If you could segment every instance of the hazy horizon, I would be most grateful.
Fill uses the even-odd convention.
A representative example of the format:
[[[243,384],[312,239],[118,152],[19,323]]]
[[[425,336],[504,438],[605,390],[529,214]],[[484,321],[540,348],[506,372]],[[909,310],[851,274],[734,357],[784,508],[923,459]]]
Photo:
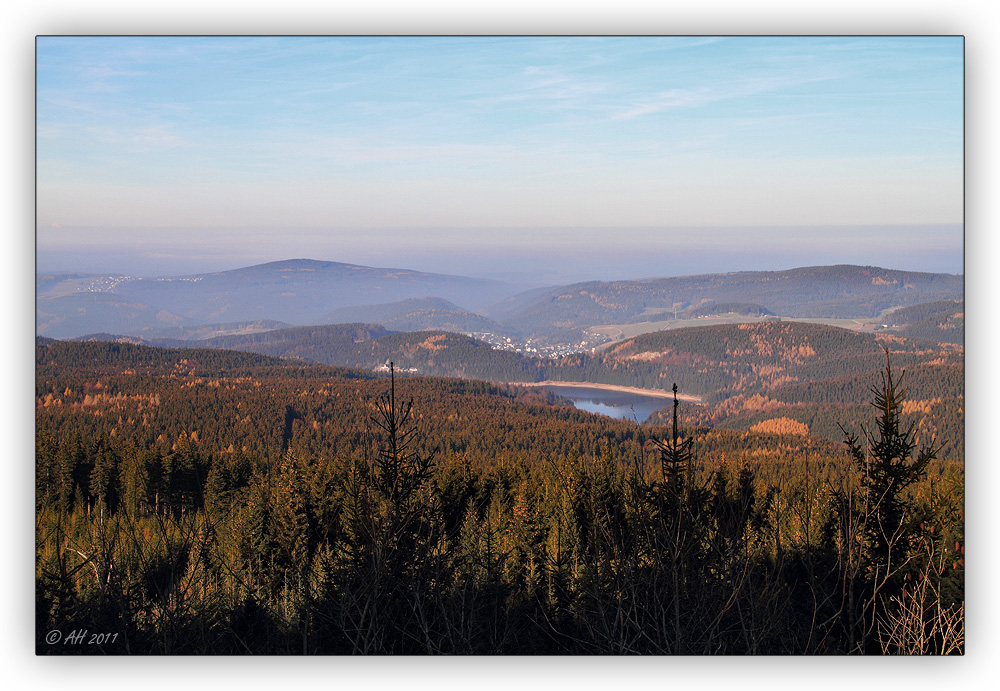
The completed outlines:
[[[418,229],[374,230],[365,235],[381,239],[377,242],[358,243],[334,247],[326,243],[286,242],[259,243],[222,254],[208,246],[180,251],[151,243],[143,250],[105,246],[52,249],[37,252],[37,273],[126,274],[145,277],[176,276],[223,271],[282,260],[306,259],[493,279],[530,286],[597,280],[605,281],[741,271],[771,271],[818,265],[851,264],[921,272],[964,274],[963,227],[931,224],[926,226],[844,226],[803,229],[798,227],[768,228],[547,229],[547,243],[525,243],[524,237],[541,233],[538,229],[498,229],[486,240],[469,241],[469,229],[436,230],[433,235],[447,238],[449,242],[421,244],[429,231]],[[806,253],[793,240],[805,230],[811,230],[823,240],[814,240]]]

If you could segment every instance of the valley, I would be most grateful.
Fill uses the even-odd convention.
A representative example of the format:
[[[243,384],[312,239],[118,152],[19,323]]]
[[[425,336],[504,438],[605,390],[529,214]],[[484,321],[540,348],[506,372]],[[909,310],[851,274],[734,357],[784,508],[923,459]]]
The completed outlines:
[[[693,615],[687,630],[733,653],[854,652],[858,615],[836,604],[846,585],[862,590],[869,582],[841,546],[874,539],[861,527],[838,533],[844,505],[864,506],[874,490],[866,459],[879,453],[872,430],[886,429],[906,459],[889,459],[886,472],[905,473],[909,577],[932,577],[950,622],[964,593],[965,359],[962,278],[859,267],[820,267],[784,272],[590,284],[534,290],[467,310],[464,292],[499,286],[330,263],[296,261],[226,273],[157,281],[39,277],[35,366],[37,554],[41,634],[77,619],[129,631],[129,652],[309,652],[348,653],[365,640],[356,625],[378,606],[392,611],[369,625],[391,638],[393,652],[419,653],[418,636],[430,617],[444,632],[476,627],[468,636],[437,635],[434,652],[552,654],[618,651],[601,633],[625,596],[636,610],[635,633],[655,631],[661,640],[636,645],[641,652],[695,650],[662,627],[663,591]],[[759,625],[728,614],[734,601],[753,620],[781,623],[749,648],[739,633]],[[872,399],[891,370],[893,424],[883,428]],[[115,573],[115,590],[94,589],[93,568]],[[681,557],[670,556],[680,525],[693,532]],[[927,550],[955,553],[940,569],[924,556]],[[717,633],[696,613],[708,610],[727,627]],[[670,590],[677,573],[691,574],[691,586]],[[493,621],[518,635],[494,635]],[[878,502],[862,519],[878,520]],[[181,634],[167,648],[166,631]]]
[[[38,277],[38,336],[75,328],[82,340],[126,341],[166,348],[205,348],[242,351],[371,372],[386,370],[391,361],[402,376],[445,377],[509,384],[605,387],[667,395],[676,382],[689,421],[736,430],[779,424],[836,441],[842,437],[837,416],[860,411],[866,388],[858,385],[882,368],[885,347],[910,374],[911,395],[929,415],[921,422],[929,434],[940,434],[948,453],[961,456],[964,385],[962,277],[848,266],[578,284],[513,294],[474,313],[459,304],[515,287],[454,277],[297,259],[217,274],[150,280],[82,276]],[[248,316],[254,302],[257,319],[232,322],[203,322],[208,302],[227,314]],[[372,285],[369,300],[396,294],[400,301],[336,307],[366,291]],[[309,309],[315,324],[292,326],[286,319],[303,318]],[[60,303],[72,308],[64,318],[47,311]],[[421,294],[433,289],[450,293],[457,301]],[[150,304],[127,302],[142,295]],[[346,294],[331,289],[351,285]]]
[[[673,399],[673,393],[661,390],[646,389],[608,384],[598,384],[586,382],[576,382],[552,381],[548,380],[539,382],[527,383],[519,383],[517,385],[547,388],[548,387],[593,389],[654,397],[666,399]],[[697,403],[701,401],[700,397],[691,394],[677,393],[678,400]]]

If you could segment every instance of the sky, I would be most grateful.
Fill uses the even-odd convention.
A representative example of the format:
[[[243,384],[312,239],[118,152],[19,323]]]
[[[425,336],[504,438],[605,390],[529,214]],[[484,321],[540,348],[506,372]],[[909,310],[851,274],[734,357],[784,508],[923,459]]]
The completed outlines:
[[[298,257],[547,283],[847,263],[953,273],[964,272],[964,43],[961,37],[78,37],[36,38],[36,242],[38,270],[180,275]]]

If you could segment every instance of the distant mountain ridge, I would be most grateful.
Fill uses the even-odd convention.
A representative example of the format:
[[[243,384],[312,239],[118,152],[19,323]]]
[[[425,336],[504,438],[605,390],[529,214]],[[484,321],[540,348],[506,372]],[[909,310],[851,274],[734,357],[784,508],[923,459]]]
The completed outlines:
[[[516,292],[516,288],[496,281],[391,268],[377,268],[327,261],[296,259],[219,272],[162,278],[118,278],[74,276],[56,277],[39,276],[36,281],[36,334],[65,339],[98,331],[131,334],[147,329],[268,320],[301,325],[321,323],[324,316],[339,308],[375,305],[434,296],[460,305],[463,310],[481,309]],[[69,293],[64,287],[68,281],[75,292]]]
[[[964,277],[959,275],[912,272],[867,266],[837,265],[798,268],[782,271],[754,271],[621,281],[579,283],[515,295],[491,308],[486,314],[509,327],[530,335],[542,335],[554,327],[582,329],[595,324],[622,324],[650,320],[651,315],[676,310],[693,311],[715,303],[752,303],[774,314],[787,317],[826,318],[873,316],[888,308],[941,300],[956,300],[964,298]]]
[[[415,298],[388,304],[346,307],[333,311],[322,318],[323,323],[334,324],[362,322],[381,325],[392,331],[412,331],[437,330],[461,333],[480,332],[497,332],[505,330],[503,326],[496,322],[437,297]]]
[[[233,321],[274,318],[295,324],[314,324],[333,309],[359,305],[381,304],[419,297],[438,296],[448,300],[464,302],[466,308],[484,307],[513,289],[504,284],[494,281],[390,268],[378,268],[326,261],[297,259],[270,263],[228,271],[171,279],[141,279],[118,286],[117,292],[149,302],[170,298],[171,310],[191,318]]]
[[[429,329],[469,333],[485,331],[568,342],[577,341],[583,330],[596,325],[640,323],[662,319],[665,313],[699,313],[738,303],[782,317],[821,318],[873,316],[886,309],[929,302],[964,300],[964,277],[849,265],[808,267],[784,271],[744,272],[605,282],[595,281],[515,293],[515,287],[494,281],[400,269],[377,268],[327,261],[296,259],[219,272],[164,278],[141,278],[69,274],[36,277],[36,334],[63,339],[101,332],[143,337],[206,335],[206,325],[220,325],[217,334],[242,328],[230,325],[275,322],[292,325],[316,325],[335,321],[378,323],[391,330],[407,331]]]

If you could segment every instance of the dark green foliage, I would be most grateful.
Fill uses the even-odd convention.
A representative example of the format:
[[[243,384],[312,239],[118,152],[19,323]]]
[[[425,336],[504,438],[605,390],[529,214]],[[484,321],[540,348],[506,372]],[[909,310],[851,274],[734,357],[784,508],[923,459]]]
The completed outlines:
[[[946,574],[941,563],[935,564],[935,550],[941,549],[929,535],[923,535],[922,513],[928,516],[929,507],[920,508],[912,490],[926,481],[926,472],[936,457],[937,449],[925,444],[918,453],[913,424],[904,428],[900,415],[906,394],[902,375],[894,376],[888,350],[880,383],[870,389],[877,415],[874,429],[864,428],[864,440],[844,430],[853,468],[831,495],[832,509],[826,529],[827,544],[835,544],[841,557],[836,566],[846,585],[842,593],[842,609],[849,614],[842,624],[849,650],[863,652],[962,652],[964,642],[955,625],[960,621],[964,637],[964,603],[944,584],[954,584],[957,574]],[[926,587],[932,587],[935,602],[926,599]],[[919,601],[913,599],[915,586],[921,594]]]
[[[486,332],[499,333],[505,330],[503,326],[480,315],[461,308],[445,299],[432,298],[416,298],[388,304],[342,308],[324,316],[320,321],[324,323],[336,324],[341,323],[359,323],[378,324],[392,331],[406,332],[411,331],[438,330],[461,333],[476,332]]]
[[[190,347],[245,351],[285,358],[294,358],[334,365],[356,366],[360,363],[357,358],[357,345],[386,335],[387,331],[380,326],[353,323],[324,326],[295,327],[263,331],[258,333],[220,336],[194,342],[160,339],[153,341],[154,345],[173,348]]]
[[[893,333],[910,338],[924,338],[945,343],[964,344],[964,301],[947,300],[920,304],[891,311],[883,318]]]
[[[799,404],[772,405],[763,411],[757,410],[743,411],[723,416],[716,416],[711,419],[717,430],[750,430],[760,423],[778,418],[786,418],[807,425],[813,444],[820,439],[842,441],[844,432],[841,426],[843,420],[860,420],[865,418],[871,407],[866,405]],[[933,436],[939,443],[939,457],[959,460],[964,458],[964,398],[941,398],[928,400],[925,405],[912,412],[902,414],[901,419],[904,425],[914,424],[921,434],[929,438]],[[662,414],[651,418],[652,424],[661,424]],[[851,433],[860,433],[856,423],[849,423]],[[775,443],[788,443],[787,437],[783,442],[776,438]]]
[[[883,350],[875,335],[822,325],[796,322],[762,322],[751,324],[718,325],[670,330],[636,336],[596,355],[582,354],[569,356],[546,366],[545,374],[548,379],[626,385],[652,389],[667,389],[675,380],[684,392],[701,395],[706,402],[718,402],[740,395],[749,395],[799,383],[838,386],[845,380],[861,380],[872,371],[871,360]],[[942,366],[961,366],[961,352],[952,352],[932,344],[934,350],[922,351],[920,345],[906,343],[907,351],[897,353],[902,365],[909,366],[935,359]],[[840,396],[837,403],[857,402]]]
[[[421,331],[406,333],[389,333],[383,327],[364,324],[337,324],[328,326],[300,327],[236,336],[227,336],[192,342],[159,340],[154,342],[157,346],[215,348],[254,352],[286,358],[296,358],[329,365],[372,369],[392,360],[402,369],[413,367],[423,375],[453,376],[477,379],[512,381],[540,381],[543,377],[543,362],[510,352],[495,350],[487,344],[463,335],[438,331]]]
[[[677,398],[678,387],[675,382],[673,386],[674,399],[673,404],[673,416],[670,439],[667,441],[653,440],[660,453],[661,469],[665,489],[671,501],[679,506],[685,499],[691,484],[691,467],[693,458],[691,448],[693,441],[691,437],[681,440],[678,425],[678,412],[679,402]]]
[[[854,434],[846,434],[846,442],[856,469],[863,477],[864,500],[868,513],[864,519],[867,542],[867,559],[883,579],[889,577],[898,580],[915,534],[913,503],[905,493],[907,488],[923,479],[928,465],[936,456],[936,449],[926,445],[914,456],[917,444],[914,438],[914,426],[902,428],[901,409],[907,390],[901,386],[903,375],[894,378],[887,349],[885,370],[880,385],[872,388],[873,405],[878,412],[875,431],[866,430],[864,445]]]
[[[873,447],[899,456],[888,467],[903,473],[880,491],[843,449],[807,436],[758,434],[683,424],[687,408],[675,403],[670,425],[645,427],[582,413],[535,391],[452,379],[373,377],[361,373],[216,351],[172,351],[82,343],[40,345],[36,425],[36,608],[39,654],[75,652],[41,640],[53,628],[120,631],[117,644],[82,651],[116,654],[632,654],[838,654],[852,652],[955,652],[964,597],[963,465],[933,459],[903,465],[913,430],[900,421],[901,393],[891,370],[892,394],[880,404],[900,424],[877,427],[870,441],[896,437],[898,443]],[[893,526],[897,516],[906,536],[882,550],[869,526]],[[902,487],[884,513],[869,497]],[[903,565],[889,583],[881,555]]]
[[[964,454],[964,358],[962,348],[915,340],[856,332],[828,326],[789,321],[687,328],[648,334],[624,341],[601,353],[583,353],[555,360],[531,358],[494,348],[467,336],[438,332],[391,334],[378,327],[357,324],[287,329],[198,342],[213,347],[232,347],[286,357],[304,358],[324,363],[374,369],[391,360],[411,374],[511,382],[568,381],[667,389],[674,381],[687,393],[698,394],[711,408],[701,420],[709,425],[742,430],[779,416],[806,424],[812,433],[832,440],[840,438],[838,423],[844,419],[855,419],[875,372],[871,363],[888,338],[893,344],[897,364],[908,369],[911,401],[920,410],[905,413],[939,438],[944,456],[959,458]],[[173,363],[176,372],[212,373],[228,360],[236,367],[239,355],[208,357],[205,349],[171,350],[159,360]],[[272,361],[290,374],[305,371],[289,362]],[[101,371],[97,364],[118,356],[109,352],[95,358],[95,371]],[[654,417],[651,424],[669,423],[666,419]],[[50,346],[42,352],[59,352]],[[367,376],[355,370],[352,376]]]

